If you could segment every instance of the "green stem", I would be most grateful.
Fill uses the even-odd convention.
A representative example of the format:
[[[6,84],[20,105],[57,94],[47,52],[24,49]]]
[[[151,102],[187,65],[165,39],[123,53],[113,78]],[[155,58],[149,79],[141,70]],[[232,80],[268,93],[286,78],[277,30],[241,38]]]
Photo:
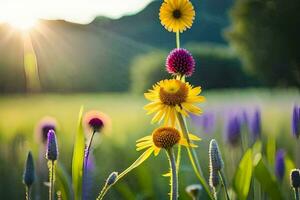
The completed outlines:
[[[49,165],[49,169],[50,173],[49,176],[50,174],[49,179],[50,184],[49,187],[49,200],[53,200],[54,198],[54,182],[55,176],[54,178],[55,165],[54,161],[48,161],[50,162]]]
[[[178,198],[178,176],[176,168],[176,163],[173,150],[172,148],[168,150],[167,149],[167,153],[169,161],[171,173],[171,191],[170,200],[177,200]]]
[[[26,200],[30,200],[31,199],[30,196],[30,187],[26,186],[25,188],[26,192],[26,198],[25,196]]]
[[[91,148],[93,139],[96,132],[94,130],[91,137],[91,138],[89,142],[88,147],[86,153],[85,157],[86,155],[85,163],[84,167],[86,168],[86,165],[87,167],[89,157],[90,149]]]
[[[199,162],[197,158],[196,152],[189,146],[186,147],[188,154],[189,158],[193,168],[194,172],[210,198],[210,199],[214,199],[212,195],[208,186],[208,185],[203,177],[201,168]],[[189,139],[187,126],[182,115],[183,114],[177,113],[178,121],[179,121],[179,125],[183,134],[185,138],[188,142],[189,145],[190,143],[190,139]]]
[[[226,183],[224,174],[220,171],[218,172],[219,174],[220,179],[221,177],[221,183],[223,186],[225,194],[226,200],[230,200],[228,193],[228,191]]]
[[[300,200],[299,196],[299,192],[298,188],[294,188],[295,200]]]
[[[180,34],[178,30],[176,33],[176,47],[179,48],[180,48]]]
[[[181,145],[178,145],[177,156],[176,164],[177,174],[179,173],[179,170],[181,158]]]

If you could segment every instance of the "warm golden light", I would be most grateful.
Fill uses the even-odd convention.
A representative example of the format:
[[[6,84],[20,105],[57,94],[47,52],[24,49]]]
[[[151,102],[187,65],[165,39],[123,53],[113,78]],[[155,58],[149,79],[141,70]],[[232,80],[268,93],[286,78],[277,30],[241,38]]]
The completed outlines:
[[[34,27],[37,23],[37,19],[35,18],[30,18],[18,17],[16,16],[15,18],[11,18],[6,20],[6,24],[7,23],[14,28],[22,31],[26,31],[29,30]]]

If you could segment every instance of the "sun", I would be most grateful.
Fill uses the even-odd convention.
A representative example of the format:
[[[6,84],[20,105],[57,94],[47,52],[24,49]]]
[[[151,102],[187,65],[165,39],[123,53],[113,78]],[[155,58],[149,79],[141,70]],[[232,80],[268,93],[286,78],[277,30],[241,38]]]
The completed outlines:
[[[12,27],[21,31],[27,31],[31,29],[36,26],[36,25],[38,21],[36,18],[30,17],[11,17],[13,18],[6,19],[6,23],[7,23]]]

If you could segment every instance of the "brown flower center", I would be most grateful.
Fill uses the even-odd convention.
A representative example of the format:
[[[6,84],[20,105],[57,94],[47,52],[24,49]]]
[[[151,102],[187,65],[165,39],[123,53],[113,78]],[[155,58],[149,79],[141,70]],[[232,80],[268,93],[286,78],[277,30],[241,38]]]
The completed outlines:
[[[169,149],[179,142],[180,138],[180,134],[178,130],[174,128],[170,127],[162,127],[155,130],[152,135],[153,141],[156,147],[167,149]]]
[[[167,105],[173,106],[178,105],[184,102],[185,102],[186,99],[188,95],[188,89],[185,83],[182,82],[176,79],[174,83],[169,85],[166,87],[161,87],[159,93],[159,95],[161,102]]]
[[[174,13],[172,13],[174,18],[179,19],[182,15],[181,11],[178,9],[177,9],[172,12]]]

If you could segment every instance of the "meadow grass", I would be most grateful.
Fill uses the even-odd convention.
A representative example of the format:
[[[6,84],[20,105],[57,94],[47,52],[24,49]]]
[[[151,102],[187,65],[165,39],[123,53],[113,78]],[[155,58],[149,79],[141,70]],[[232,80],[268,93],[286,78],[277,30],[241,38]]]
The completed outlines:
[[[23,164],[29,149],[33,150],[34,158],[38,158],[39,145],[35,138],[34,130],[37,122],[45,115],[56,118],[59,125],[57,131],[58,144],[60,153],[59,162],[63,164],[70,175],[73,142],[79,109],[83,105],[85,111],[98,110],[107,113],[112,121],[111,131],[96,146],[94,152],[96,167],[91,194],[95,198],[106,177],[113,171],[122,171],[141,154],[135,151],[135,141],[141,137],[150,134],[156,126],[149,123],[151,117],[146,115],[142,107],[146,104],[146,100],[141,96],[135,96],[124,93],[116,93],[114,94],[55,94],[33,95],[17,95],[1,96],[0,101],[0,159],[1,163],[0,168],[1,177],[0,182],[0,196],[9,199],[23,198],[23,189],[21,179]],[[248,89],[246,90],[228,90],[203,92],[207,99],[203,107],[204,111],[212,111],[218,114],[217,125],[215,133],[209,135],[201,132],[197,125],[191,124],[192,133],[197,134],[203,138],[197,151],[206,179],[208,178],[208,147],[210,139],[216,138],[220,144],[220,149],[225,155],[225,171],[229,178],[229,184],[234,170],[229,157],[232,150],[223,141],[223,118],[225,112],[234,109],[253,108],[260,107],[262,114],[262,125],[264,138],[270,135],[276,136],[278,147],[285,148],[292,159],[294,154],[293,147],[296,143],[291,136],[291,114],[293,105],[299,101],[300,93],[295,90],[266,90]],[[161,154],[158,158],[151,158],[114,187],[109,193],[107,199],[167,199],[168,188],[168,180],[160,175],[168,171],[168,164],[165,159],[165,155]],[[180,199],[188,199],[184,191],[185,186],[197,182],[189,165],[185,154],[179,178]],[[9,168],[13,165],[14,169]]]

